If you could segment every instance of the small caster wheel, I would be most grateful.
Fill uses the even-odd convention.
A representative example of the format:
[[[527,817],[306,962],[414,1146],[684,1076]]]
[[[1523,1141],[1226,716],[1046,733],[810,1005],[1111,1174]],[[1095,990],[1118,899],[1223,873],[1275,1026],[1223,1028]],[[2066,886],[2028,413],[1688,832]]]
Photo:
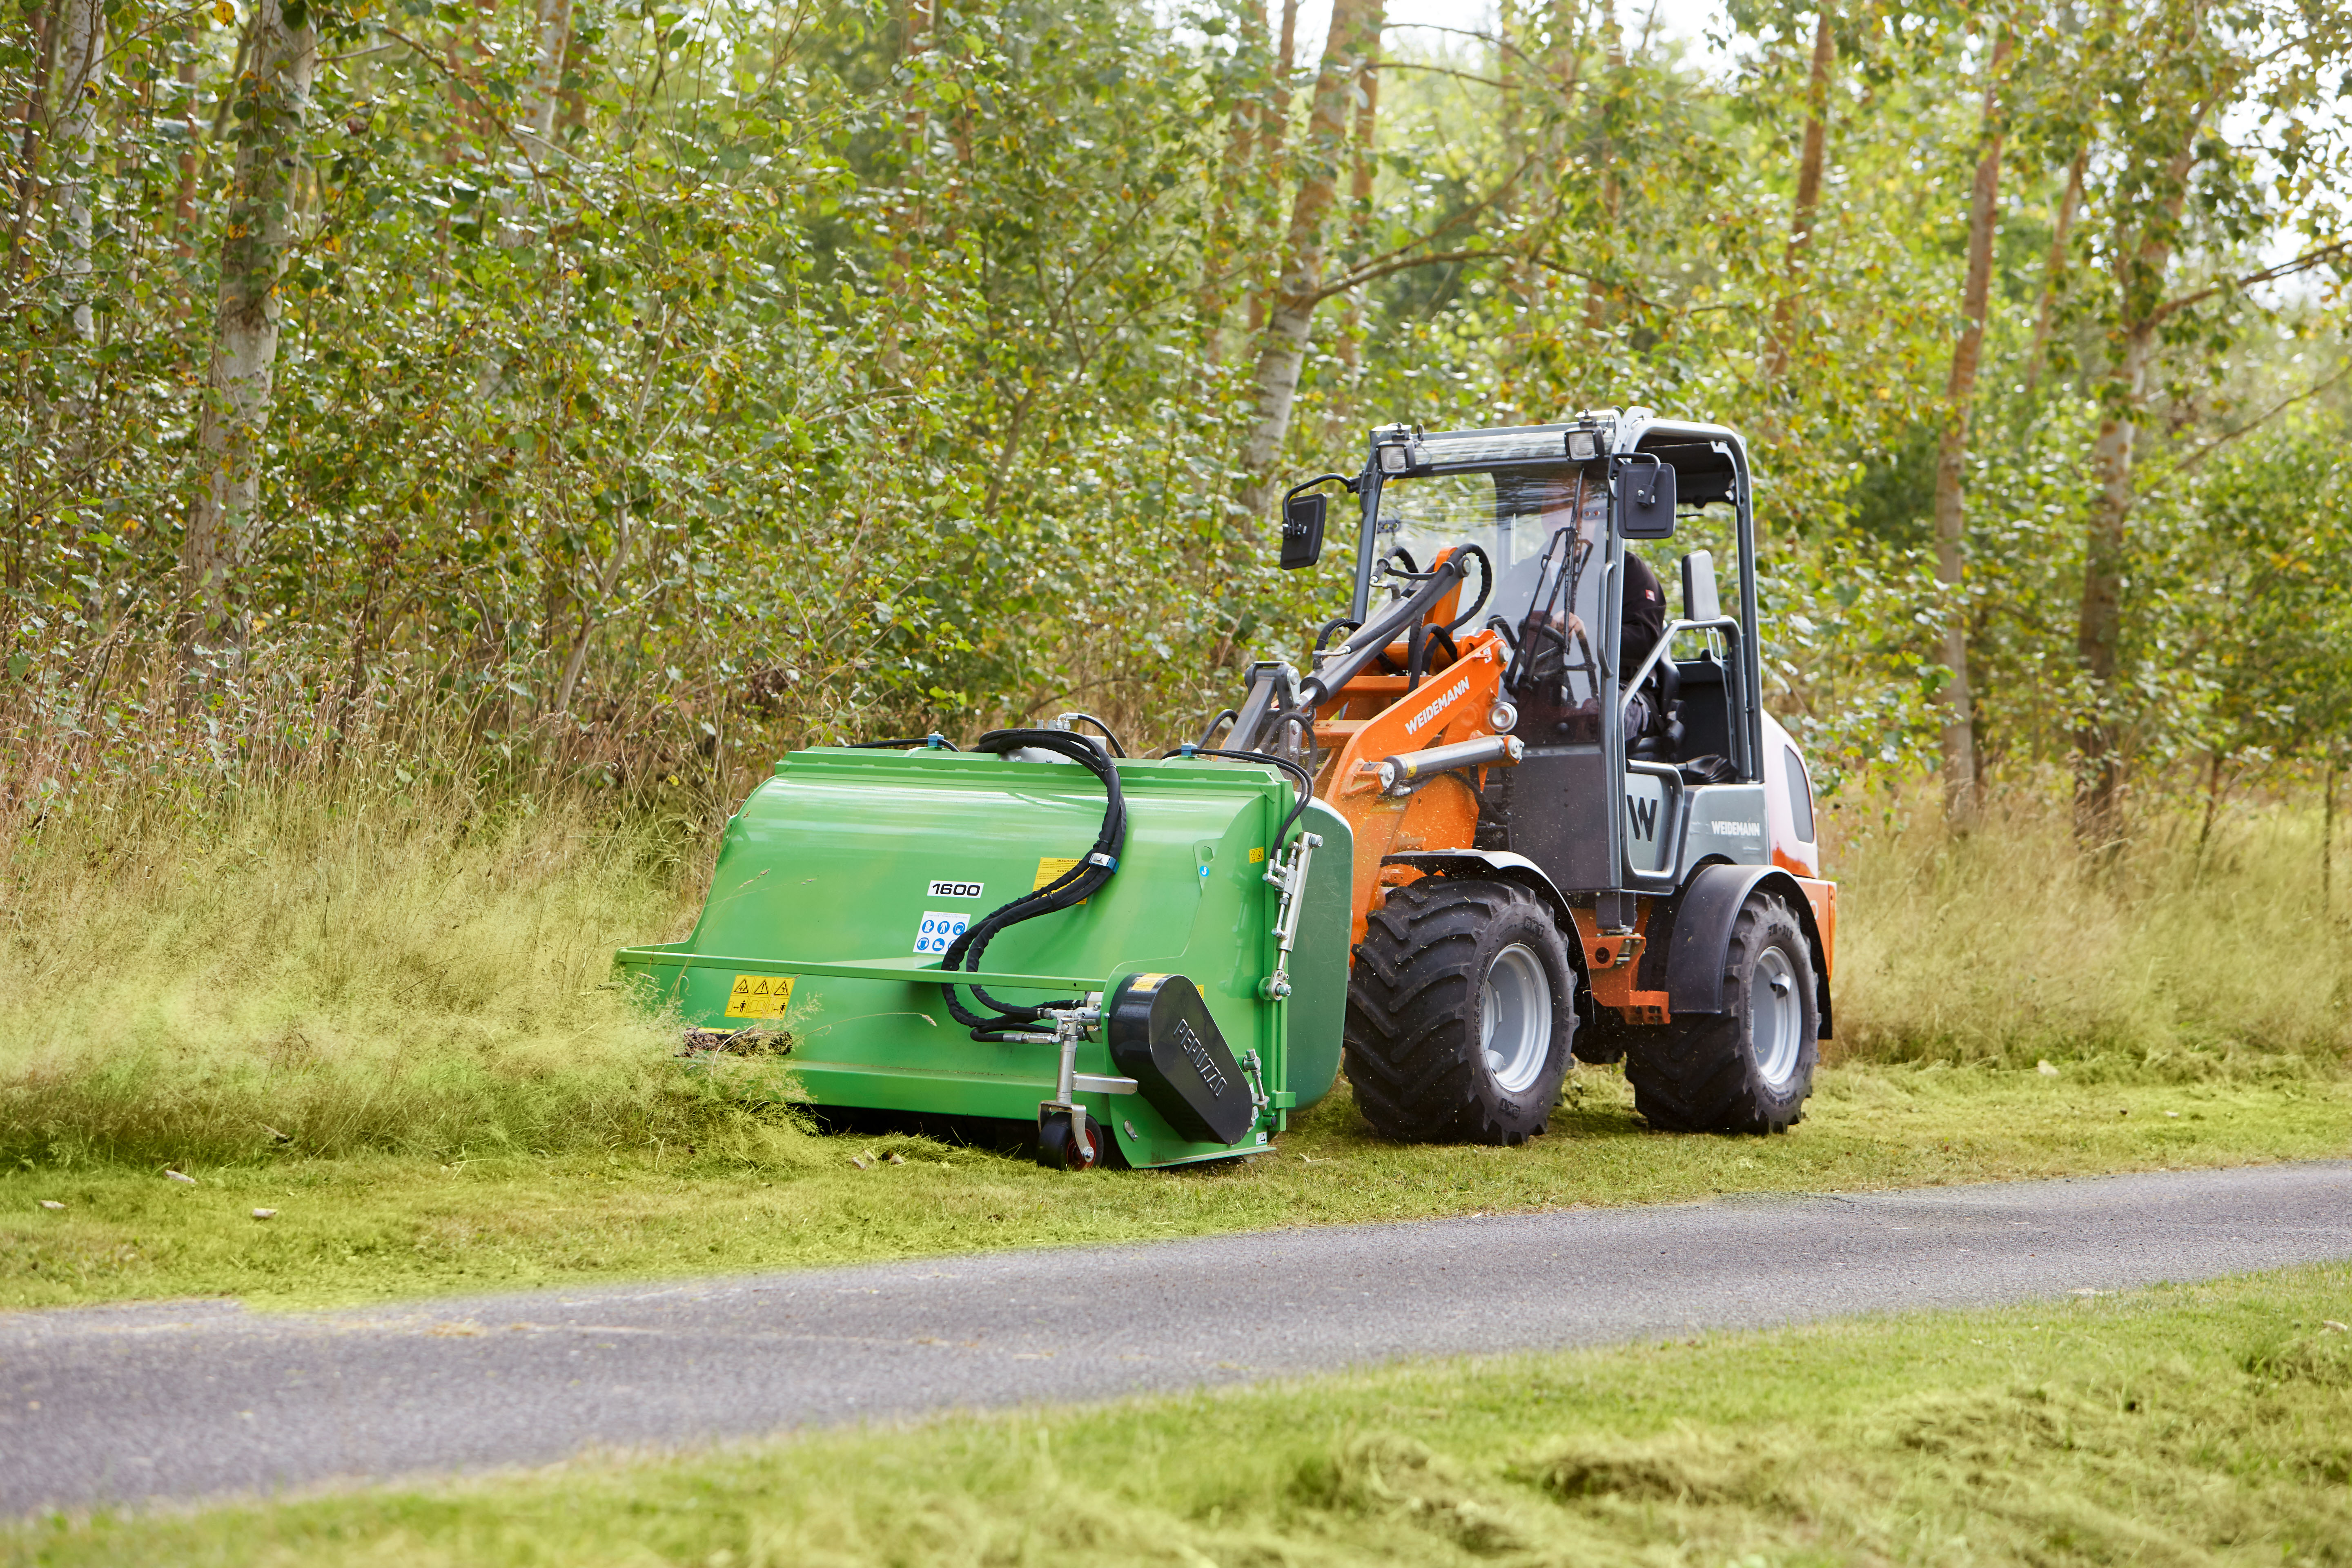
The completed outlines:
[[[1108,1133],[1089,1113],[1078,1112],[1079,1128],[1074,1131],[1071,1112],[1055,1111],[1044,1115],[1040,1120],[1038,1163],[1045,1168],[1076,1172],[1089,1170],[1108,1161]]]

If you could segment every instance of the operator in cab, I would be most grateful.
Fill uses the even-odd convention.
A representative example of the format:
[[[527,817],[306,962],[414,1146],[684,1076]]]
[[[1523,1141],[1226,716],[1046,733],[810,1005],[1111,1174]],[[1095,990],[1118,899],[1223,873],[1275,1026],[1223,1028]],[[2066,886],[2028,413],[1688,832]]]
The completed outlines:
[[[1626,549],[1620,576],[1620,626],[1619,678],[1641,668],[1663,636],[1665,613],[1664,589],[1655,571],[1631,549]],[[1577,596],[1573,580],[1584,576],[1582,566],[1596,558],[1602,543],[1605,513],[1601,493],[1580,481],[1557,485],[1541,510],[1548,527],[1576,530],[1577,548],[1568,552],[1571,567],[1555,593],[1572,603]],[[1562,676],[1577,662],[1576,650],[1583,649],[1588,667],[1591,661],[1590,631],[1575,607],[1534,606],[1529,630],[1557,648]],[[1634,694],[1624,706],[1624,733],[1629,742],[1648,733],[1662,721],[1646,692]],[[1562,711],[1563,731],[1584,729],[1578,713],[1591,714],[1591,698],[1573,701],[1574,693],[1562,693],[1571,699],[1571,707]]]

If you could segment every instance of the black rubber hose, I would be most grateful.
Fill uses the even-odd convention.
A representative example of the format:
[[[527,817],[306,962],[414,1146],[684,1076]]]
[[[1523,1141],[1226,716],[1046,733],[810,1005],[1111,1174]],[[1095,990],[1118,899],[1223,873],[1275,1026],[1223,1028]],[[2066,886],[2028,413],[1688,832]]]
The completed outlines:
[[[1317,632],[1310,656],[1320,656],[1333,633],[1340,631],[1352,632],[1360,628],[1361,622],[1344,617],[1339,617],[1328,622]]]
[[[1027,747],[1051,751],[1087,768],[1104,784],[1107,799],[1101,828],[1088,854],[1054,880],[991,911],[960,935],[942,957],[943,971],[977,970],[989,941],[1013,924],[1075,906],[1104,888],[1117,869],[1127,832],[1127,813],[1115,764],[1092,742],[1070,731],[1010,730],[987,732],[975,743],[974,751],[1000,755]],[[1082,1003],[1075,999],[1028,1005],[1001,1003],[976,984],[969,987],[976,1000],[996,1016],[985,1016],[964,1005],[953,983],[940,982],[949,1012],[982,1039],[993,1031],[1035,1024],[1049,1009],[1076,1007]]]
[[[1106,722],[1090,713],[1074,711],[1061,716],[1075,721],[1082,721],[1091,724],[1099,731],[1108,742],[1114,755],[1123,759],[1129,755],[1119,739]]]
[[[1221,726],[1238,720],[1238,710],[1228,708],[1213,718],[1194,743],[1196,747],[1206,746]]]
[[[1443,641],[1448,664],[1458,661],[1461,657],[1458,647],[1446,627],[1430,624],[1418,628],[1409,646],[1407,676],[1409,692],[1426,676],[1429,651],[1433,644]]]
[[[1446,631],[1454,631],[1468,624],[1486,604],[1495,583],[1495,573],[1490,559],[1482,547],[1472,543],[1460,546],[1454,553],[1456,557],[1475,556],[1481,564],[1479,594],[1469,608],[1447,626]]]
[[[1266,752],[1234,750],[1195,748],[1192,754],[1210,756],[1274,766],[1293,775],[1297,782],[1297,798],[1290,813],[1284,820],[1274,839],[1274,852],[1278,853],[1292,829],[1312,800],[1313,777],[1301,764]]]

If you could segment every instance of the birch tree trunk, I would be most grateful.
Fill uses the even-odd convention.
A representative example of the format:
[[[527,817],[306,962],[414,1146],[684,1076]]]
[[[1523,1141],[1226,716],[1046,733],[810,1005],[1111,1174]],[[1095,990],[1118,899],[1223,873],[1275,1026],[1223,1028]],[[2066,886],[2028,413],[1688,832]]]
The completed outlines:
[[[1243,447],[1244,505],[1254,513],[1264,512],[1273,494],[1272,470],[1288,428],[1315,310],[1322,297],[1326,228],[1337,198],[1355,100],[1355,81],[1366,63],[1376,58],[1382,28],[1383,0],[1334,0],[1330,26],[1299,163],[1300,174],[1272,310],[1255,371],[1255,416]]]
[[[1367,61],[1359,76],[1357,110],[1353,128],[1348,237],[1342,273],[1361,262],[1370,236],[1374,182],[1373,158],[1380,78],[1374,63]],[[1338,348],[1346,383],[1344,398],[1335,399],[1329,415],[1330,433],[1335,439],[1344,435],[1343,426],[1356,417],[1362,367],[1365,286],[1359,285],[1343,296],[1341,330]]]
[[[1768,384],[1777,385],[1786,374],[1791,354],[1798,303],[1804,288],[1804,268],[1817,216],[1825,151],[1828,89],[1836,52],[1832,13],[1826,6],[1819,14],[1809,79],[1807,120],[1804,129],[1790,235],[1786,254],[1787,282],[1776,308],[1767,353],[1766,377]]]
[[[1601,0],[1598,30],[1601,47],[1602,85],[1599,106],[1599,129],[1594,160],[1600,171],[1601,230],[1595,250],[1596,271],[1606,268],[1614,258],[1622,201],[1614,134],[1625,87],[1626,57],[1613,0]],[[1606,323],[1603,288],[1598,278],[1586,279],[1584,321],[1587,330],[1598,332]]]
[[[551,147],[556,116],[561,100],[564,67],[572,28],[572,0],[539,0],[534,64],[525,100],[525,129],[535,153],[543,156]]]
[[[1968,616],[1964,599],[1965,482],[1971,407],[1981,356],[1989,300],[1999,181],[2005,128],[2000,96],[2013,43],[2005,28],[1997,39],[1990,63],[1980,117],[1980,153],[1971,191],[1967,272],[1962,306],[1962,321],[1948,379],[1945,427],[1940,440],[1934,494],[1937,579],[1947,589],[1942,655],[1948,677],[1941,698],[1946,713],[1939,736],[1947,820],[1958,828],[1973,827],[1977,815],[1977,763],[1968,653]]]
[[[2102,391],[2102,415],[2092,453],[2095,493],[2087,529],[2083,595],[2078,613],[2077,653],[2092,689],[2076,727],[2075,826],[2082,847],[2103,854],[2123,842],[2126,759],[2112,709],[2120,666],[2121,620],[2129,518],[2133,508],[2137,437],[2162,315],[2162,285],[2172,257],[2197,139],[2210,99],[2193,114],[2177,154],[2159,178],[2164,195],[2151,205],[2128,208],[2117,220],[2126,227],[2116,248],[2119,318],[2116,347]]]
[[[58,65],[59,118],[58,146],[67,164],[59,196],[59,218],[65,244],[59,264],[76,336],[87,342],[95,333],[89,294],[91,267],[93,179],[96,162],[99,91],[105,58],[105,21],[101,0],[65,0]]]
[[[182,545],[184,660],[207,647],[243,647],[240,561],[258,497],[262,440],[270,411],[280,311],[278,285],[291,235],[296,181],[316,58],[316,37],[305,13],[300,26],[289,28],[278,0],[262,0],[255,21],[248,77],[238,88],[251,110],[236,129],[236,153],[220,245],[219,291],[208,382],[197,433],[197,486]]]

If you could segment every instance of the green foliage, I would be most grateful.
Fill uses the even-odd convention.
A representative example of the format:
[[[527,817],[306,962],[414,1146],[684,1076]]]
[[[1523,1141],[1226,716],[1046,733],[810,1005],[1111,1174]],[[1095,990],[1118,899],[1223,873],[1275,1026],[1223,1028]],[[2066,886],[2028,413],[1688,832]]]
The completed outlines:
[[[879,1],[824,9],[578,0],[551,41],[531,14],[376,0],[314,5],[318,86],[300,114],[247,69],[252,8],[114,9],[86,162],[56,72],[55,5],[34,0],[0,18],[0,90],[16,213],[0,310],[13,399],[0,431],[0,617],[14,724],[37,693],[68,731],[98,732],[123,702],[158,721],[247,729],[251,677],[239,658],[184,672],[181,696],[144,684],[185,605],[178,567],[216,300],[255,277],[264,230],[284,221],[283,322],[257,510],[230,585],[244,646],[324,711],[375,702],[457,721],[427,747],[493,778],[587,774],[646,799],[676,775],[719,802],[776,747],[812,736],[980,725],[1081,704],[1165,742],[1223,705],[1247,658],[1297,656],[1337,595],[1337,570],[1284,580],[1234,495],[1234,452],[1252,413],[1253,320],[1280,259],[1303,73],[1275,60],[1257,10],[1205,4],[1171,16],[1124,0],[942,12],[923,29]],[[2072,31],[2026,27],[2003,99],[2011,141],[1963,594],[1937,588],[1926,552],[1924,472],[1948,357],[1987,20],[1866,7],[1840,19],[1822,208],[1793,263],[1787,207],[1806,115],[1811,13],[1741,7],[1726,79],[1574,7],[1532,13],[1498,43],[1402,32],[1389,42],[1370,197],[1337,214],[1340,275],[1309,353],[1286,464],[1342,467],[1366,423],[1541,420],[1589,404],[1642,404],[1733,422],[1756,443],[1780,705],[1835,775],[1931,751],[1943,618],[1966,616],[1987,754],[2015,777],[2065,756],[2086,704],[2112,708],[2154,773],[2211,742],[2301,753],[2243,715],[2314,712],[2312,659],[2228,658],[2229,605],[2248,591],[2294,621],[2289,576],[2242,570],[2271,450],[2341,438],[2342,405],[2321,396],[2291,436],[2259,423],[2340,354],[2318,289],[2278,294],[2244,281],[2284,246],[2318,258],[2295,277],[2336,279],[2342,128],[2313,108],[2347,46],[2326,7],[2214,15],[2150,0]],[[2073,645],[2093,443],[2116,330],[2143,306],[2163,315],[2154,405],[2176,436],[2143,435],[2122,690],[2087,689]],[[292,174],[261,213],[229,178],[237,146],[273,150]],[[2045,270],[2071,159],[2100,150],[2058,272]],[[13,799],[79,790],[90,760],[67,755],[57,773],[10,763]],[[2145,278],[2132,214],[2168,208],[2169,262]],[[2181,174],[2165,151],[2199,112],[2208,126]],[[94,204],[86,253],[62,205],[69,185]],[[2222,461],[2187,462],[2202,442],[2245,430]]]

